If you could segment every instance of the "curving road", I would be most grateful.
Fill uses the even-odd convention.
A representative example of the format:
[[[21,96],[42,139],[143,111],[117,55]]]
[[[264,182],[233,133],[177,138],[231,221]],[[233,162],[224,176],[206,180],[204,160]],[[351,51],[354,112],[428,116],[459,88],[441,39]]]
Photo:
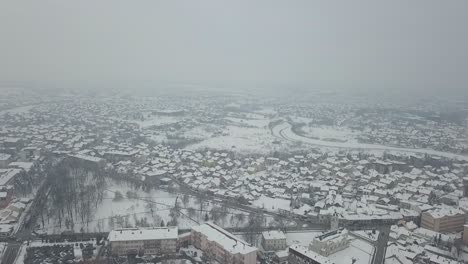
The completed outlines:
[[[306,137],[296,134],[292,129],[292,125],[287,122],[282,122],[271,129],[271,131],[274,136],[285,140],[297,142],[301,142],[319,147],[323,147],[341,149],[353,149],[360,150],[381,151],[385,151],[405,153],[409,153],[426,154],[454,159],[463,160],[468,161],[468,156],[466,155],[452,153],[440,151],[429,149],[418,149],[406,148],[392,147],[383,145],[375,144],[360,143],[354,142],[353,143],[347,142],[336,142],[320,140]]]

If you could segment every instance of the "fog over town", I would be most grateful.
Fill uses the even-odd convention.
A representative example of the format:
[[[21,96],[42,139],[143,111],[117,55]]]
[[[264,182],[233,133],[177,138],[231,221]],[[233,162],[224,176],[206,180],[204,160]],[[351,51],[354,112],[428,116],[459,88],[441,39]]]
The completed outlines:
[[[0,264],[99,263],[111,264],[138,263],[183,264],[195,263],[228,264],[410,264],[468,264],[468,21],[466,1],[304,1],[217,1],[213,0],[191,1],[64,1],[46,0],[29,2],[3,1],[0,5]]]

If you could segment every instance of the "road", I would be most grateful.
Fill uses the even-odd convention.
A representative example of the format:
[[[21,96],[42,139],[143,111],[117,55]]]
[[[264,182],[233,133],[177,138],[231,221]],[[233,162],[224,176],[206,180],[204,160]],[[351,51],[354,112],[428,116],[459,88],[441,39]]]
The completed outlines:
[[[466,155],[452,153],[440,151],[429,149],[423,149],[395,147],[387,146],[383,145],[362,143],[354,142],[336,142],[320,140],[302,136],[295,133],[292,129],[292,125],[287,122],[284,122],[277,125],[270,130],[275,137],[290,141],[301,142],[312,145],[320,147],[324,147],[338,149],[355,149],[375,151],[388,151],[409,153],[426,154],[453,159],[462,160],[468,161],[468,156]]]
[[[382,227],[379,231],[379,236],[377,241],[375,244],[375,248],[374,255],[372,259],[372,264],[383,264],[385,259],[386,252],[389,238],[390,230],[390,226],[384,226],[386,227]]]
[[[38,216],[43,209],[47,200],[47,196],[50,189],[48,185],[47,177],[41,182],[41,183],[36,196],[32,202],[31,207],[26,216],[20,219],[24,221],[17,224],[20,225],[18,230],[13,237],[8,243],[6,247],[5,253],[2,259],[0,264],[13,264],[15,260],[23,241],[28,241],[36,238],[35,237],[32,232]]]
[[[22,243],[14,242],[10,242],[7,247],[0,263],[1,264],[14,264],[14,262],[19,251],[21,247]]]

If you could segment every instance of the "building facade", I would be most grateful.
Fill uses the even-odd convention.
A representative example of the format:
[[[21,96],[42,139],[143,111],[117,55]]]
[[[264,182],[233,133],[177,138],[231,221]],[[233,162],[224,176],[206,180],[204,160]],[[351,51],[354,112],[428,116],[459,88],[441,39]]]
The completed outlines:
[[[287,248],[286,238],[285,234],[281,231],[266,231],[262,233],[262,238],[261,243],[264,250],[265,251],[274,251],[283,250]]]
[[[421,227],[438,232],[445,233],[461,232],[465,223],[465,214],[461,209],[442,207],[444,208],[439,208],[422,213],[421,220]]]
[[[151,255],[174,254],[177,252],[178,233],[178,227],[158,227],[156,228],[147,228],[143,229],[137,228],[129,228],[112,230],[109,234],[108,239],[110,243],[111,251],[113,255],[121,255],[138,254]]]
[[[309,249],[321,255],[325,256],[329,256],[332,254],[345,249],[349,247],[350,241],[348,238],[348,232],[345,228],[341,230],[335,230],[324,234],[315,238],[310,244]]]
[[[192,244],[197,248],[203,251],[205,256],[209,259],[213,259],[224,264],[256,264],[257,260],[257,248],[253,247],[246,242],[241,240],[232,234],[212,223],[206,223],[192,228]]]
[[[463,227],[463,242],[466,244],[468,244],[468,224],[465,224]]]
[[[309,250],[305,247],[298,245],[294,245],[289,248],[288,263],[289,264],[335,264],[331,260],[326,257],[319,255],[319,254]]]
[[[468,177],[464,177],[463,180],[463,193],[464,197],[468,197]]]

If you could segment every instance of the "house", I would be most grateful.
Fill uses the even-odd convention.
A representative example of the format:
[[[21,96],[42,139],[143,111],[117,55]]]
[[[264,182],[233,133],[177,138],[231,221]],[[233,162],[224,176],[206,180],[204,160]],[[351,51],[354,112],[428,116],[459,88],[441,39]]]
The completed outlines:
[[[261,243],[264,250],[267,251],[275,251],[287,249],[286,238],[285,234],[281,231],[278,231],[274,230],[272,231],[266,231],[262,233],[262,239]]]
[[[288,264],[288,249],[284,249],[286,250],[283,250],[275,252],[275,254],[273,258],[274,263],[277,264]]]
[[[13,230],[14,226],[15,225],[7,224],[0,224],[0,238],[6,238],[10,236]]]
[[[254,247],[218,226],[209,222],[192,228],[192,244],[197,248],[201,250],[210,258],[212,258],[223,264],[256,264],[257,260],[257,248]]]

